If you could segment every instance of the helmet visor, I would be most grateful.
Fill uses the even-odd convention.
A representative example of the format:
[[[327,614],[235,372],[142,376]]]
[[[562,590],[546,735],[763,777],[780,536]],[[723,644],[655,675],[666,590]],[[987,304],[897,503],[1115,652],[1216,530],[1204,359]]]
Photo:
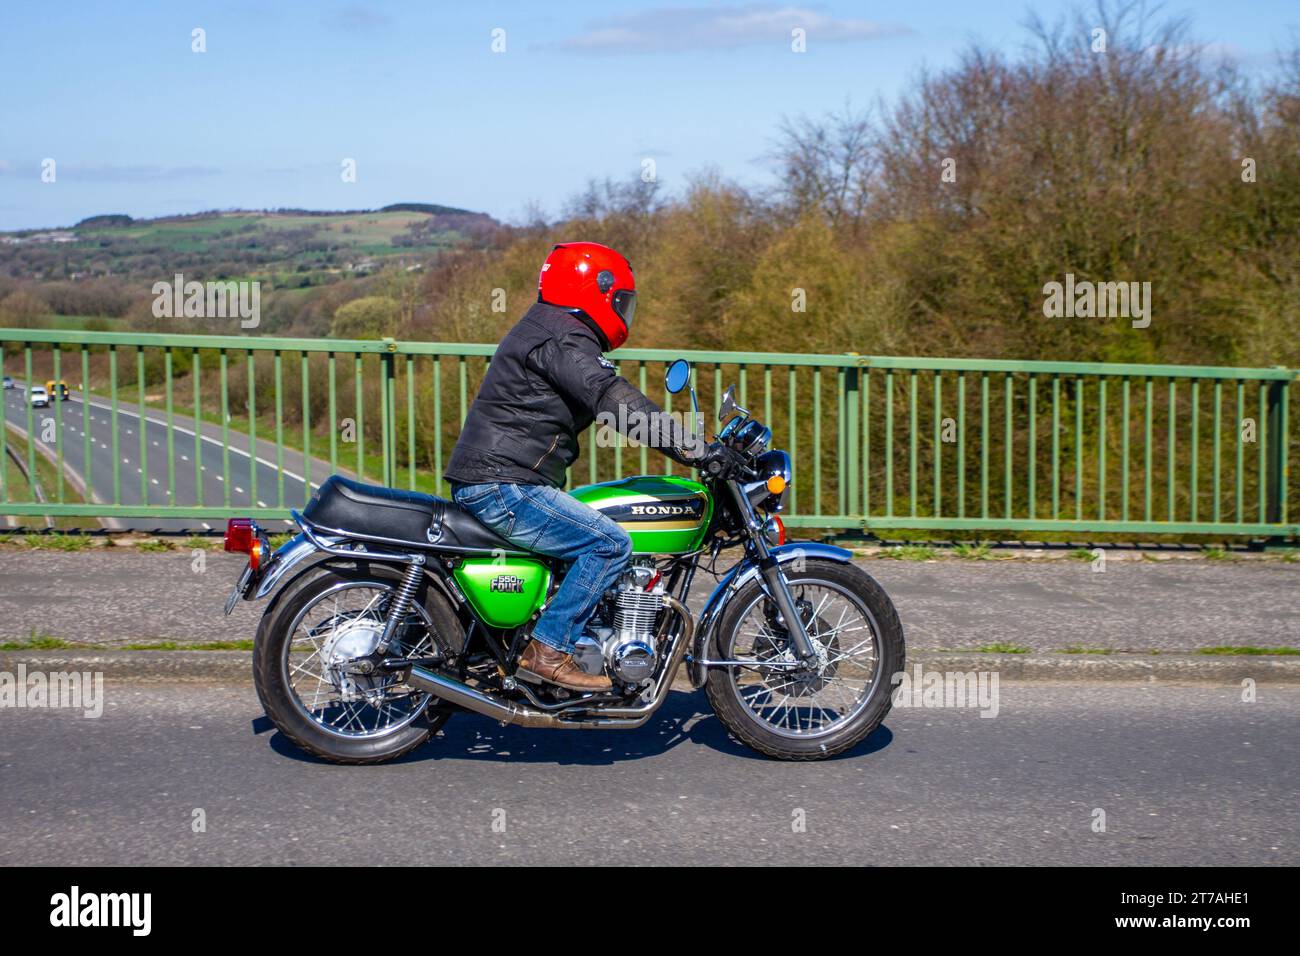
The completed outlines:
[[[636,306],[636,292],[628,290],[619,290],[613,295],[611,303],[612,308],[630,331]]]

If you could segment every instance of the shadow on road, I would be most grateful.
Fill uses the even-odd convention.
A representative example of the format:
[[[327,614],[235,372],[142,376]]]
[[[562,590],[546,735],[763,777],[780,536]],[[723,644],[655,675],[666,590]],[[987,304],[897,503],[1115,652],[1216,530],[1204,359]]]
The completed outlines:
[[[703,693],[673,693],[646,726],[633,730],[576,731],[533,729],[505,726],[476,714],[456,713],[444,726],[440,734],[414,752],[393,763],[399,765],[433,760],[466,759],[490,762],[525,762],[564,765],[607,765],[661,754],[688,741],[736,757],[760,760],[770,759],[735,741],[709,709]],[[832,760],[866,756],[890,745],[894,736],[884,724],[859,745]],[[270,747],[279,755],[310,763],[328,763],[304,753],[277,731],[269,740]],[[264,716],[252,721],[255,735],[271,727]]]

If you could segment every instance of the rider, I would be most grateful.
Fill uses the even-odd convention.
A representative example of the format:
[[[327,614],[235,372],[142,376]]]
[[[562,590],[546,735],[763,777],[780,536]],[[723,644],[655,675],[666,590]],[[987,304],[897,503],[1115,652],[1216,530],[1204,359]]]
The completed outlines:
[[[572,562],[554,596],[542,614],[519,661],[516,676],[589,693],[611,690],[609,678],[584,672],[572,657],[573,646],[602,596],[625,569],[632,550],[629,535],[616,522],[562,491],[566,471],[579,454],[578,436],[599,416],[626,434],[634,428],[671,459],[717,476],[732,474],[740,456],[722,444],[705,445],[698,436],[685,431],[617,371],[605,354],[626,342],[636,304],[635,282],[630,264],[617,251],[592,241],[556,244],[540,270],[538,300],[499,343],[445,471],[455,501],[490,529],[520,548]]]

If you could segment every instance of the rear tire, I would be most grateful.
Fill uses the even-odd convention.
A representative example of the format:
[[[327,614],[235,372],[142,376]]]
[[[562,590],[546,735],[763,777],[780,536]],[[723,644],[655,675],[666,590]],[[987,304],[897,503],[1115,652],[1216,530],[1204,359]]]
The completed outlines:
[[[365,569],[330,566],[291,584],[292,592],[280,596],[264,616],[258,629],[254,652],[254,685],[267,716],[283,735],[306,753],[339,764],[362,765],[391,761],[413,751],[435,734],[448,719],[452,710],[432,696],[416,716],[399,729],[371,737],[348,738],[329,731],[306,714],[288,679],[286,663],[286,643],[294,639],[290,629],[308,607],[337,586],[350,584],[395,588],[401,579],[400,574],[384,565],[371,565]],[[464,648],[464,631],[447,598],[425,579],[413,599],[432,623],[432,638],[443,650]]]
[[[739,680],[753,680],[760,672],[753,668],[709,668],[706,689],[710,703],[724,725],[738,741],[772,758],[795,761],[819,760],[838,755],[857,745],[879,727],[892,706],[892,677],[905,668],[905,644],[902,626],[892,601],[871,576],[852,564],[809,558],[801,571],[784,570],[797,600],[801,583],[807,589],[821,588],[828,593],[839,591],[863,612],[862,617],[874,636],[874,675],[864,702],[839,726],[831,725],[823,732],[798,733],[799,719],[796,713],[794,730],[765,722],[745,701]],[[737,632],[766,601],[759,580],[753,580],[741,588],[727,604],[708,653],[715,659],[753,659],[757,650],[743,647],[737,652],[734,646],[745,637]],[[844,655],[848,648],[864,639],[858,631],[840,633],[831,626],[829,640],[835,642],[831,656]],[[773,667],[763,679],[777,687],[791,682]],[[771,659],[789,653],[761,635]],[[817,678],[809,682],[808,689],[826,687],[831,681]]]

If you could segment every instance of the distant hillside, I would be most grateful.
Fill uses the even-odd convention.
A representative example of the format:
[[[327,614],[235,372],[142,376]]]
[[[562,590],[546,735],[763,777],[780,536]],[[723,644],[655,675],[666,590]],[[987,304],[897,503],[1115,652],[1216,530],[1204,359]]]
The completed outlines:
[[[445,214],[450,215],[482,215],[463,209],[434,204],[418,203],[400,203],[382,207],[379,212],[423,212],[435,215]]]
[[[450,246],[482,242],[500,226],[487,214],[435,204],[398,203],[373,211],[214,211],[151,219],[136,219],[124,214],[95,215],[81,221],[74,228],[0,233],[0,277],[44,281],[110,276],[142,276],[154,278],[180,271],[199,279],[260,275],[276,278],[278,285],[310,286],[343,274],[372,272],[388,264],[411,266],[422,264]]]
[[[107,214],[87,218],[78,223],[76,228],[116,227],[132,225],[134,221],[131,216],[123,214]]]

